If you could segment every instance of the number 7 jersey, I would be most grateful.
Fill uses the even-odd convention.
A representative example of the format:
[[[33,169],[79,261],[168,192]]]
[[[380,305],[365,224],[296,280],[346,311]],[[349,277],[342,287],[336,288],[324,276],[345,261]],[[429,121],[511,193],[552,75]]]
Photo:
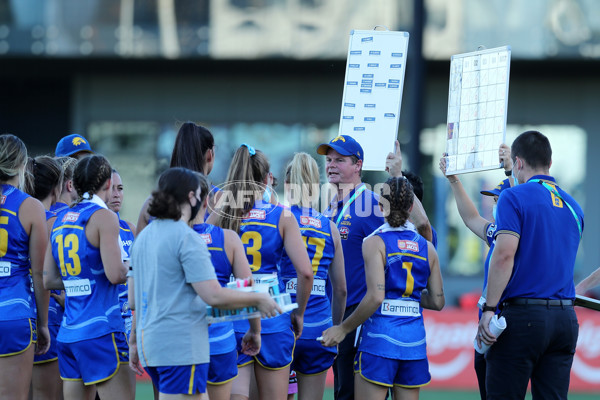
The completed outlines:
[[[66,294],[64,316],[58,336],[59,341],[69,343],[99,337],[114,332],[124,332],[124,325],[120,310],[118,285],[112,284],[105,275],[99,248],[94,247],[88,240],[85,233],[85,228],[91,216],[102,207],[90,202],[82,202],[73,207],[59,212],[52,229],[51,238],[52,254],[61,274]]]

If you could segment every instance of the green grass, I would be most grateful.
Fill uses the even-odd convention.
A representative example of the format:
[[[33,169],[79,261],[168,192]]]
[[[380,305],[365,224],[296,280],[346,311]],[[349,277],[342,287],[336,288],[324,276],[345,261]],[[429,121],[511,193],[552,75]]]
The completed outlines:
[[[420,400],[480,400],[479,392],[449,391],[429,390],[425,388],[420,391]],[[136,400],[153,400],[153,390],[150,383],[142,383],[138,382],[136,389]],[[585,393],[569,393],[569,400],[594,400],[598,399],[598,394]],[[323,400],[333,400],[334,398],[332,388],[326,388]],[[527,394],[526,399],[531,399],[531,395]]]

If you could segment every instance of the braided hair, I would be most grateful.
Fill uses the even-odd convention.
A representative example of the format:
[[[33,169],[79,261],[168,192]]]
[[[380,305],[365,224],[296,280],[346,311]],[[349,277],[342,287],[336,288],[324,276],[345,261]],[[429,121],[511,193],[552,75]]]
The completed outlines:
[[[81,202],[86,194],[91,197],[94,194],[101,190],[102,186],[112,177],[112,167],[106,158],[101,155],[91,155],[78,161],[74,172],[73,183],[78,195],[77,203]]]
[[[57,187],[62,187],[62,172],[61,167],[57,161],[53,158],[48,156],[39,156],[35,158],[30,158],[27,164],[26,179],[26,192],[32,196],[39,200],[44,200],[54,192]]]
[[[381,190],[381,198],[386,200],[386,202],[379,202],[383,205],[384,211],[384,216],[391,227],[398,227],[404,225],[409,218],[410,210],[413,204],[413,189],[411,183],[404,177],[390,177],[385,183]]]

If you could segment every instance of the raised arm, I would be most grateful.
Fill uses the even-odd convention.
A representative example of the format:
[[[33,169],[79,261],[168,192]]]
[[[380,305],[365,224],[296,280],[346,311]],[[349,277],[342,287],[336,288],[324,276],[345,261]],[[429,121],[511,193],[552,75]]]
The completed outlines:
[[[439,167],[441,171],[448,180],[450,184],[460,216],[467,228],[480,238],[487,243],[486,234],[486,228],[491,222],[482,217],[479,213],[476,207],[472,201],[468,196],[457,175],[446,175],[447,164],[447,160],[444,155],[440,160]]]

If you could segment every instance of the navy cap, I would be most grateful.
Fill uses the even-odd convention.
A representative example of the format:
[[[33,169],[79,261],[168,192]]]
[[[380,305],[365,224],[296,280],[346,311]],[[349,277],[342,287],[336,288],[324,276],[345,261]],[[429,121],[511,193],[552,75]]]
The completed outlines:
[[[56,157],[71,156],[79,152],[86,152],[93,153],[93,152],[87,140],[83,136],[76,134],[72,134],[62,138],[58,143],[55,152]]]
[[[319,145],[317,149],[317,153],[321,155],[326,155],[329,149],[333,149],[340,154],[346,156],[356,156],[358,159],[363,160],[364,153],[362,148],[356,140],[350,136],[346,135],[342,135],[336,137],[329,142]]]
[[[480,192],[482,194],[488,196],[499,196],[502,191],[506,189],[510,188],[510,184],[509,179],[502,180],[494,189],[490,190],[484,190]]]

